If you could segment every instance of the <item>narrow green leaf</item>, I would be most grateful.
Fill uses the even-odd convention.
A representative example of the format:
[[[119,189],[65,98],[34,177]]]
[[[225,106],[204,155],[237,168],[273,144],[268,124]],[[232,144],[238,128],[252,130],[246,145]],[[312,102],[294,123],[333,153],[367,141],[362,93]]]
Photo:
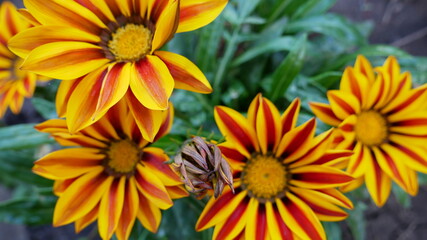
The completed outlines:
[[[304,61],[306,45],[306,40],[307,36],[303,35],[297,40],[293,48],[286,57],[277,69],[273,74],[272,79],[272,83],[269,95],[270,99],[273,101],[277,100],[279,97],[283,96],[290,85],[302,68]]]
[[[309,79],[314,82],[321,85],[323,87],[327,89],[331,87],[332,85],[336,83],[340,80],[342,76],[342,72],[336,71],[332,71],[328,72],[324,72],[315,76],[314,76]]]
[[[251,47],[245,52],[237,58],[236,58],[232,64],[232,66],[237,66],[243,63],[251,60],[254,59],[260,55],[265,54],[272,53],[285,50],[290,51],[288,50],[292,49],[295,43],[295,38],[293,37],[281,37],[279,38],[275,38],[270,40]]]
[[[17,150],[27,148],[31,148],[47,143],[53,142],[53,140],[49,138],[49,134],[39,132],[34,129],[34,124],[19,124],[21,125],[16,125],[0,128],[0,150]]]

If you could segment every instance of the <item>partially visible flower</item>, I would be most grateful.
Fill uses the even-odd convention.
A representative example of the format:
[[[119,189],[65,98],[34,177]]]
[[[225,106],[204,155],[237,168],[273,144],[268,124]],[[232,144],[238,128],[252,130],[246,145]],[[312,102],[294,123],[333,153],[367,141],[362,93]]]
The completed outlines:
[[[300,106],[300,102],[297,98],[282,115],[270,101],[258,95],[252,102],[249,108],[247,119],[235,110],[221,106],[215,108],[215,119],[219,129],[226,138],[225,142],[219,145],[220,149],[233,170],[235,193],[225,188],[223,195],[210,199],[198,220],[196,230],[200,231],[215,226],[213,239],[326,239],[326,235],[320,221],[339,221],[345,219],[348,214],[339,207],[351,209],[353,203],[335,188],[350,183],[354,179],[348,174],[331,166],[345,160],[353,153],[347,150],[332,150],[332,131],[328,131],[315,137],[314,136],[316,126],[314,118],[296,128],[296,123]]]
[[[161,220],[161,209],[169,209],[173,204],[172,199],[187,196],[188,192],[184,189],[180,178],[166,162],[169,157],[159,148],[149,147],[149,142],[145,141],[124,101],[120,101],[117,105],[110,109],[106,115],[92,125],[73,134],[68,132],[65,120],[49,120],[35,127],[40,131],[50,133],[60,145],[73,147],[53,152],[35,162],[33,169],[35,173],[55,181],[54,192],[59,198],[55,207],[53,222],[53,226],[60,226],[75,222],[76,233],[95,221],[98,220],[98,230],[102,239],[110,239],[114,233],[119,240],[128,239],[136,218],[140,221],[145,228],[152,232],[156,232]],[[174,113],[171,104],[169,110],[164,112],[161,127],[155,139],[164,135],[169,131]]]
[[[57,100],[57,110],[60,117],[66,117],[68,126],[71,132],[75,132],[91,124],[101,117],[124,96],[131,106],[131,112],[135,115],[142,114],[137,110],[142,106],[152,110],[165,110],[168,106],[168,101],[174,88],[184,89],[202,93],[210,93],[212,89],[207,79],[196,65],[181,55],[161,50],[177,33],[195,30],[210,23],[219,15],[229,0],[67,0],[24,0],[24,4],[28,11],[26,16],[33,16],[41,25],[20,33],[10,41],[9,46],[12,51],[25,59],[22,68],[43,75],[63,80],[58,91]],[[149,136],[151,141],[154,133]]]
[[[4,1],[0,6],[0,117],[1,119],[8,108],[15,114],[18,114],[21,110],[25,98],[32,97],[37,81],[38,80],[48,80],[39,78],[36,74],[23,70],[19,68],[23,61],[24,60],[11,52],[8,48],[7,43],[14,35],[31,27],[32,25],[18,13],[14,5],[8,1]]]
[[[411,74],[407,72],[401,73],[397,60],[393,57],[388,57],[383,66],[373,69],[366,57],[358,56],[354,67],[347,67],[342,77],[339,90],[330,90],[327,94],[330,104],[318,103],[310,103],[311,107],[315,115],[324,122],[335,127],[337,132],[340,136],[337,140],[337,149],[348,149],[353,150],[355,154],[349,160],[347,172],[359,179],[352,185],[345,187],[346,191],[356,188],[365,182],[370,195],[377,206],[382,206],[388,198],[392,186],[391,181],[395,181],[402,188],[411,195],[416,195],[418,191],[417,171],[427,173],[427,149],[426,145],[427,137],[427,84],[416,88],[412,88]]]
[[[214,190],[215,199],[222,194],[225,184],[227,184],[230,188],[234,193],[233,182],[233,178],[229,164],[226,161],[223,157],[219,148],[214,143],[207,142],[200,137],[196,136],[184,142],[183,146],[174,158],[174,166],[178,169],[182,176],[187,187],[200,198],[204,197],[209,190]]]

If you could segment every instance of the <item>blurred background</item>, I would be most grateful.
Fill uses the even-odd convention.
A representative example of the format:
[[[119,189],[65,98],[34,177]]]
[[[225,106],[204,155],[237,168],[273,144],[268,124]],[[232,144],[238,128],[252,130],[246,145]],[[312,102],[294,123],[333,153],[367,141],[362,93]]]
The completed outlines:
[[[412,55],[426,57],[427,53],[427,0],[337,0],[327,12],[344,16],[352,22],[359,24],[359,28],[370,33],[367,37],[370,44],[390,45],[401,49]],[[329,239],[362,239],[379,240],[396,239],[400,240],[413,239],[427,239],[427,187],[425,183],[420,188],[418,196],[410,198],[398,192],[391,196],[388,202],[382,209],[377,209],[369,199],[359,205],[357,210],[347,221],[334,225],[327,225]],[[14,224],[0,223],[0,239],[27,240],[44,240],[48,239],[59,240],[84,239],[99,239],[95,228],[89,228],[79,235],[75,235],[73,226],[54,228],[48,224],[31,226],[26,224]],[[2,124],[6,126],[22,123],[37,123],[43,121],[44,117],[34,107],[31,101],[26,101],[22,113],[18,115],[6,114]],[[15,189],[11,191],[10,187],[0,186],[0,201],[4,201],[17,194]],[[21,0],[12,0],[18,6],[23,6]],[[422,72],[418,74],[426,76],[427,72]],[[324,1],[327,5],[334,1]],[[27,205],[28,210],[35,206]],[[329,232],[337,232],[332,236]],[[26,205],[19,205],[20,209]],[[20,222],[12,219],[11,222]],[[25,208],[20,211],[26,212]],[[198,65],[198,61],[193,61]],[[223,103],[227,100],[222,99]],[[225,21],[220,19],[216,21]],[[425,67],[423,71],[427,71]]]

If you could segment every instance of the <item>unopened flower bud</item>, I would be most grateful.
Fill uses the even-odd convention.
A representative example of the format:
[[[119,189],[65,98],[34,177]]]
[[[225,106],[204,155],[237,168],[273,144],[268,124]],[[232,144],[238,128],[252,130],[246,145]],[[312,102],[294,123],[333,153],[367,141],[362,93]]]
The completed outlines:
[[[206,194],[208,190],[213,190],[215,198],[221,195],[226,183],[234,193],[233,183],[233,179],[230,167],[227,161],[222,156],[220,149],[214,144],[206,141],[200,137],[196,136],[184,142],[183,146],[174,159],[174,165],[180,173],[187,188],[201,198]]]

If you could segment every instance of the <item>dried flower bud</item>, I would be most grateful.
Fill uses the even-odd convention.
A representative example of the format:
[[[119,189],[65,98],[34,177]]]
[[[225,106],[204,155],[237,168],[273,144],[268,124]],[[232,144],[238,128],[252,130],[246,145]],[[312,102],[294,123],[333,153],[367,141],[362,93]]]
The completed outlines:
[[[215,144],[207,142],[200,137],[196,136],[186,141],[181,149],[174,159],[174,165],[180,173],[189,191],[197,194],[200,199],[208,192],[206,191],[213,189],[215,198],[221,195],[225,184],[228,184],[232,191],[234,192],[233,183],[233,179],[230,167],[227,161],[222,156],[220,149]]]

